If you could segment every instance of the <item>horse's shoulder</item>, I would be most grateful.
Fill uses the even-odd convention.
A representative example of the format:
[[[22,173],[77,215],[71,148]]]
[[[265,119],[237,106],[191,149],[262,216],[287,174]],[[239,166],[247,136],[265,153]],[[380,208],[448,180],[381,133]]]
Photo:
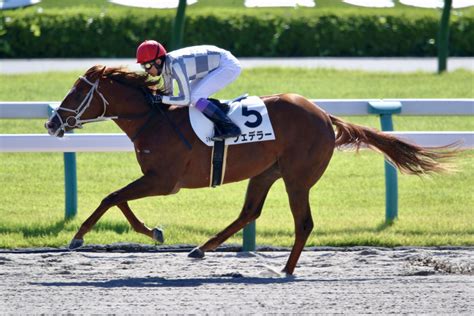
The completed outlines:
[[[171,123],[169,121],[170,120],[180,128],[186,129],[191,127],[189,111],[189,107],[188,106],[184,106],[170,105],[165,111],[166,116],[168,116],[169,120],[168,120],[167,124]]]

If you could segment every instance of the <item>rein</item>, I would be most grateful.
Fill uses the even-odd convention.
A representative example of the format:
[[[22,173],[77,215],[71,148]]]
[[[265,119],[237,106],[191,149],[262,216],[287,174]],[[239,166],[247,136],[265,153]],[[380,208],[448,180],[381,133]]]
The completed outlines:
[[[166,118],[168,122],[173,128],[183,142],[190,151],[192,148],[191,144],[189,143],[182,133],[179,128],[171,119],[162,108],[158,105],[159,106],[156,106],[162,115]]]
[[[153,109],[150,110],[143,115],[140,116],[143,117],[148,116],[147,119],[143,125],[136,131],[134,135],[130,137],[131,141],[134,142],[137,137],[147,128],[150,123],[155,113],[157,112]],[[132,118],[128,118],[120,117],[119,120],[120,118],[125,119],[130,119]]]

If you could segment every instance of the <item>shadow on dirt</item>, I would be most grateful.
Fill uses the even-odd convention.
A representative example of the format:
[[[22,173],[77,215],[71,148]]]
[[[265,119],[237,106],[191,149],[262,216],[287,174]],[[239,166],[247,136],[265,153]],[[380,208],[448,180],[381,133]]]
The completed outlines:
[[[384,279],[389,280],[394,278],[362,278],[340,279],[307,279],[294,277],[290,276],[278,278],[272,277],[245,277],[238,273],[224,276],[217,276],[206,278],[172,279],[158,277],[142,278],[129,278],[110,280],[78,282],[31,282],[28,284],[50,287],[86,287],[109,288],[117,288],[128,287],[137,288],[160,287],[195,287],[210,284],[249,284],[254,285],[279,284],[303,282],[315,282],[319,283],[330,282],[364,282]]]

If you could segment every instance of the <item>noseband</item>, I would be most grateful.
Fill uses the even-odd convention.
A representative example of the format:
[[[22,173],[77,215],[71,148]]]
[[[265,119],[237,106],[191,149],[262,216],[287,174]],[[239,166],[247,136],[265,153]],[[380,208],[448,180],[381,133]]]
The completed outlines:
[[[92,87],[90,89],[79,106],[75,110],[62,107],[58,107],[53,115],[50,120],[53,120],[55,116],[58,118],[61,124],[59,128],[56,131],[53,136],[57,136],[60,131],[66,132],[66,128],[82,128],[82,124],[85,123],[117,119],[117,116],[106,117],[104,116],[106,112],[107,108],[108,102],[103,95],[98,89],[99,83],[99,78],[93,83],[86,78],[82,76],[78,77]],[[98,94],[102,100],[103,104],[103,113],[96,118],[89,119],[83,120],[81,117],[91,104],[93,97],[95,91]],[[60,110],[73,113],[73,114],[67,117],[64,121],[58,113]]]

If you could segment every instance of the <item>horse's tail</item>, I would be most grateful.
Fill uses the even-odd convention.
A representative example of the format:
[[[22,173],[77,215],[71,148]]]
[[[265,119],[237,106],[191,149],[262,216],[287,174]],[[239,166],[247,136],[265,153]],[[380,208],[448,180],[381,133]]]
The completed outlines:
[[[403,173],[420,175],[430,173],[437,173],[452,170],[446,160],[456,155],[460,151],[455,144],[444,146],[427,148],[408,143],[393,136],[370,128],[353,124],[329,114],[332,124],[336,126],[336,147],[343,146],[349,146],[354,147],[358,150],[365,143],[369,148],[378,150],[385,154],[387,159]]]

